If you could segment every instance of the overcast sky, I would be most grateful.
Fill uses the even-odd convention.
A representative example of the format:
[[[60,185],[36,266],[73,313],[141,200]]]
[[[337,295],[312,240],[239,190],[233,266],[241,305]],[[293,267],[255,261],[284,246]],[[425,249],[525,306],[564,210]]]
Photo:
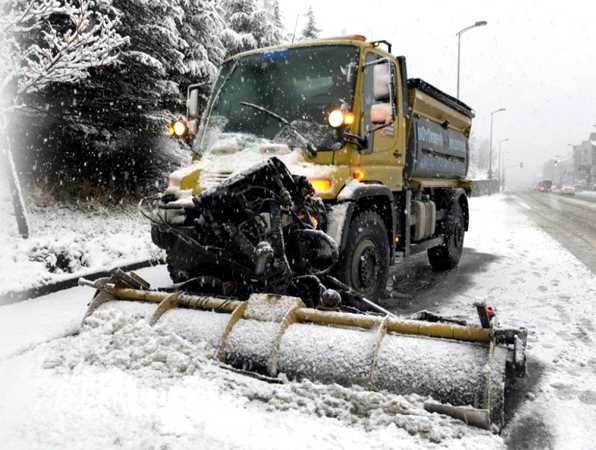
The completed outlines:
[[[302,13],[312,4],[323,37],[345,34],[365,34],[369,40],[386,39],[393,43],[393,53],[406,55],[409,77],[421,77],[454,96],[456,89],[457,48],[457,31],[479,20],[486,20],[489,25],[468,31],[462,37],[461,98],[477,112],[472,132],[478,137],[488,139],[490,112],[501,107],[507,108],[507,112],[496,114],[494,122],[494,149],[499,139],[510,138],[503,146],[511,162],[525,161],[524,175],[533,181],[542,162],[557,155],[571,154],[569,144],[577,144],[586,139],[596,123],[596,3],[589,0],[546,1],[506,0],[499,1],[471,0],[446,1],[442,0],[395,1],[389,0],[328,0],[319,2],[279,0],[288,29],[292,32],[297,14]],[[305,23],[301,16],[298,26],[299,31]]]

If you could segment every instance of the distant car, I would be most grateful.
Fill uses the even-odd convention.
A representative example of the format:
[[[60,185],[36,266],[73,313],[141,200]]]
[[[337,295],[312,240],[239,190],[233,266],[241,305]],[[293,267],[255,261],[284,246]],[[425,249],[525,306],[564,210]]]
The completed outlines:
[[[550,191],[551,192],[556,194],[560,194],[561,192],[561,187],[559,186],[553,185]]]
[[[560,190],[560,193],[563,195],[575,195],[576,191],[576,190],[575,186],[571,185],[563,185]]]
[[[543,192],[543,193],[552,191],[551,190],[552,184],[552,180],[542,180],[537,183],[536,190],[539,192]]]

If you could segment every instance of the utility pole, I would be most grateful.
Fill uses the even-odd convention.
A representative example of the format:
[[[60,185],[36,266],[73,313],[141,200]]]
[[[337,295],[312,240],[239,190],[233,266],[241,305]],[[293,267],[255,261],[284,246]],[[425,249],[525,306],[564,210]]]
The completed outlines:
[[[459,100],[460,96],[460,76],[461,54],[461,35],[465,32],[471,29],[478,27],[487,25],[487,21],[478,21],[474,23],[474,24],[464,28],[456,33],[458,41],[457,58],[457,87],[456,92],[457,92],[456,96]]]
[[[499,163],[498,178],[499,182],[500,190],[503,190],[504,178],[504,159],[502,149],[502,144],[509,141],[509,138],[504,138],[499,141],[499,150],[498,157]]]
[[[489,161],[488,178],[492,180],[493,170],[492,172],[493,150],[493,120],[494,116],[496,113],[506,111],[506,108],[500,108],[496,110],[495,110],[490,113],[490,127],[489,150]]]

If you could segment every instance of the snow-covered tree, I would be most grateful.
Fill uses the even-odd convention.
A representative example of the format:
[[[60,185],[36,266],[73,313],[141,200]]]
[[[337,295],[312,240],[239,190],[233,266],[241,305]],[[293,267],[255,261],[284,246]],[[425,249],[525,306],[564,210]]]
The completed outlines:
[[[274,0],[272,8],[272,25],[274,28],[274,33],[276,33],[276,38],[279,44],[285,41],[288,41],[290,37],[286,28],[283,22],[283,17],[278,0]]]
[[[113,39],[124,35],[115,52],[105,53],[105,39],[95,39],[97,59],[102,63],[82,68],[79,78],[57,77],[40,79],[41,89],[22,89],[19,103],[27,106],[18,110],[21,120],[15,120],[15,133],[23,136],[23,146],[33,158],[31,165],[33,178],[44,185],[56,186],[76,192],[79,185],[93,186],[98,194],[113,193],[118,197],[148,185],[148,181],[160,179],[168,165],[177,161],[170,157],[163,139],[166,124],[173,116],[184,112],[186,88],[189,84],[211,81],[224,57],[233,52],[277,44],[286,38],[277,1],[273,0],[267,9],[262,8],[260,0],[100,0],[94,2],[77,0],[10,0],[15,11],[23,11],[26,4],[33,4],[35,13],[44,18],[44,26],[31,28],[30,32],[21,33],[14,43],[24,48],[35,48],[40,62],[30,73],[43,73],[39,68],[47,58],[48,47],[44,38],[68,32],[70,20],[68,10],[85,4],[91,13],[88,25],[111,31]],[[41,14],[43,4],[58,8],[53,13]],[[81,26],[80,30],[88,33],[92,28]],[[207,85],[203,91],[204,99],[210,89]],[[25,81],[18,86],[28,86]]]
[[[201,100],[204,106],[210,91],[210,81],[214,80],[220,65],[225,56],[226,52],[221,36],[226,26],[217,0],[181,0],[184,11],[184,18],[182,22],[181,35],[188,45],[184,51],[186,71],[177,75],[175,79],[179,84],[183,93],[189,84],[204,83]]]
[[[276,1],[271,11],[266,11],[257,5],[256,0],[223,0],[222,7],[227,25],[227,29],[222,33],[222,40],[227,50],[227,54],[233,54],[244,51],[267,46],[276,45],[286,39],[286,33],[281,20],[281,15],[279,11],[279,6]]]
[[[38,91],[55,82],[71,83],[86,78],[92,68],[112,64],[117,58],[115,51],[127,41],[116,32],[117,20],[109,16],[93,10],[93,1],[82,0],[76,4],[69,0],[36,0],[22,1],[14,0],[4,5],[3,15],[0,19],[0,38],[2,42],[2,58],[4,63],[0,68],[2,79],[1,86],[4,99],[17,98],[22,95]],[[30,42],[26,37],[37,32],[41,38],[39,42]],[[60,27],[54,25],[49,19],[53,17],[62,19]],[[16,79],[16,84],[11,92],[6,91]],[[11,108],[17,105],[3,105]]]
[[[307,40],[313,39],[317,39],[321,30],[317,27],[316,22],[315,15],[311,5],[310,5],[306,14],[306,23],[304,28],[302,31],[302,39]]]
[[[30,146],[43,149],[39,154],[36,176],[46,177],[48,173],[55,177],[97,185],[118,197],[148,186],[150,181],[162,179],[164,172],[178,162],[178,156],[172,158],[169,149],[173,147],[164,141],[165,124],[176,115],[184,113],[186,88],[189,84],[205,82],[212,79],[225,54],[225,50],[219,38],[225,25],[219,6],[219,0],[110,0],[112,7],[120,19],[118,30],[120,34],[130,36],[129,42],[120,49],[117,66],[97,68],[89,78],[74,85],[56,83],[35,98],[38,129],[32,135],[40,136]]]
[[[34,0],[22,1],[12,0],[0,6],[0,109],[1,123],[0,140],[17,219],[21,235],[28,237],[28,228],[23,200],[11,150],[9,133],[10,117],[17,109],[26,107],[24,96],[41,91],[52,83],[73,83],[89,76],[91,69],[113,63],[116,58],[115,50],[127,41],[116,31],[117,19],[94,11],[92,2],[87,0],[76,2],[69,0]],[[38,36],[38,41],[31,40],[31,36]]]
[[[221,15],[216,0],[181,0],[184,13],[181,30],[182,37],[187,43],[187,47],[184,52],[187,70],[185,74],[195,83],[214,78],[225,55],[225,49],[221,40],[220,36],[226,26],[225,22]]]

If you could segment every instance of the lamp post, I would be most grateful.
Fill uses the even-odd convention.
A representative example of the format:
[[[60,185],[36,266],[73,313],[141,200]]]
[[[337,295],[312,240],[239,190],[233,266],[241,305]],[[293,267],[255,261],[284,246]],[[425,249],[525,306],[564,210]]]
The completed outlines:
[[[493,149],[493,120],[494,116],[496,113],[506,111],[506,108],[500,108],[496,110],[495,110],[490,113],[490,128],[489,151],[489,161],[488,178],[492,180],[492,171]]]
[[[456,33],[458,40],[457,63],[457,87],[456,92],[457,92],[456,96],[459,100],[460,96],[460,74],[461,52],[461,35],[465,32],[471,29],[478,27],[487,25],[487,21],[478,21],[471,25],[462,29]]]
[[[499,184],[501,190],[503,189],[504,169],[504,156],[502,150],[502,144],[509,141],[509,138],[504,138],[499,141],[499,151],[498,155],[499,165],[499,170],[498,174]]]

